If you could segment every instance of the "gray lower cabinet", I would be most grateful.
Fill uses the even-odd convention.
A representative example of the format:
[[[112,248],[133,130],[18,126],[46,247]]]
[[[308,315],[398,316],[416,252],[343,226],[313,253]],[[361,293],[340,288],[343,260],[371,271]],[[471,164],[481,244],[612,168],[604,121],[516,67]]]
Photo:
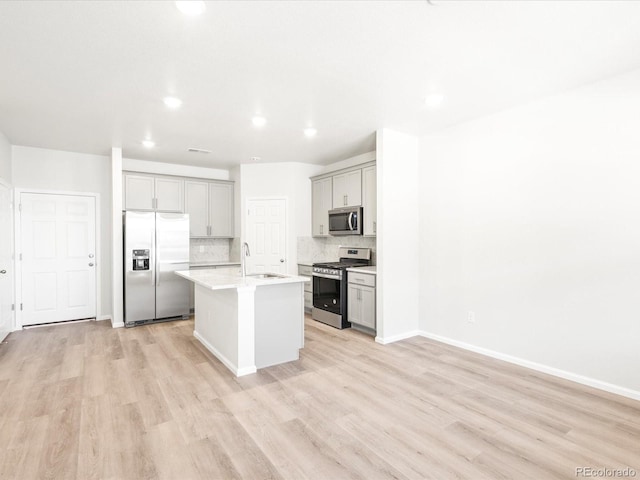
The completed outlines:
[[[305,311],[309,313],[312,311],[313,305],[313,282],[304,282],[304,303]],[[312,278],[312,266],[307,264],[298,264],[298,275]]]
[[[376,275],[371,273],[367,273],[348,271],[348,291],[347,295],[348,301],[348,321],[357,326],[365,327],[375,332],[376,328]]]

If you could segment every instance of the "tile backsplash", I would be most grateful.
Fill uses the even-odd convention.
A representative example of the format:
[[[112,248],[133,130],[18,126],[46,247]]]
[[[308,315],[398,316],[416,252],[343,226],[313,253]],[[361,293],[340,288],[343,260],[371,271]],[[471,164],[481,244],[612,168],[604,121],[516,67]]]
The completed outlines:
[[[344,236],[340,237],[297,237],[297,254],[298,258],[297,263],[313,264],[312,263],[340,260],[338,251],[340,246],[355,247],[367,247],[372,249],[372,265],[376,265],[376,237],[351,236]]]
[[[190,238],[190,262],[194,263],[199,262],[205,262],[209,261],[214,262],[221,262],[230,261],[230,249],[231,239]]]

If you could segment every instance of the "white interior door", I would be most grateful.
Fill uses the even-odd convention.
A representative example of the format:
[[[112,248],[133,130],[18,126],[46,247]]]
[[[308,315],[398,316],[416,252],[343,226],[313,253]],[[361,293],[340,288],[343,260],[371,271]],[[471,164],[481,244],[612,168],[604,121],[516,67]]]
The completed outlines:
[[[20,193],[20,234],[22,305],[22,326],[96,317],[96,244],[95,231],[96,223],[95,198],[87,196],[26,193]]]
[[[13,301],[13,280],[12,237],[13,226],[11,206],[11,192],[8,186],[0,182],[0,293],[0,342],[9,334],[13,326],[13,313],[12,309]]]
[[[286,273],[286,199],[267,199],[265,200],[248,200],[247,231],[246,240],[250,248],[250,255],[247,259],[247,273],[261,273],[265,272]]]

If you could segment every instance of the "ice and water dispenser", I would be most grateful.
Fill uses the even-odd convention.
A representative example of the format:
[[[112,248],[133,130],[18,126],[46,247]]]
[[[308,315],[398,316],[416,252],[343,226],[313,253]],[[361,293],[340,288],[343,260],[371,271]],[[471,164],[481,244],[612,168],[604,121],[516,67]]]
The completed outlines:
[[[133,271],[144,270],[149,270],[149,249],[133,249]]]

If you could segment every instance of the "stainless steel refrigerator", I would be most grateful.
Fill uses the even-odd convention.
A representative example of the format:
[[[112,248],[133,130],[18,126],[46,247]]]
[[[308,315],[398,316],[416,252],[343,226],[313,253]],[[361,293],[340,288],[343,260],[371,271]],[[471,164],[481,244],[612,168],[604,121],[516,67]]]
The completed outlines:
[[[127,211],[123,213],[124,247],[124,308],[125,326],[129,327],[148,323],[189,317],[189,305],[190,293],[188,281],[176,275],[175,270],[189,270],[189,216],[184,214]]]

